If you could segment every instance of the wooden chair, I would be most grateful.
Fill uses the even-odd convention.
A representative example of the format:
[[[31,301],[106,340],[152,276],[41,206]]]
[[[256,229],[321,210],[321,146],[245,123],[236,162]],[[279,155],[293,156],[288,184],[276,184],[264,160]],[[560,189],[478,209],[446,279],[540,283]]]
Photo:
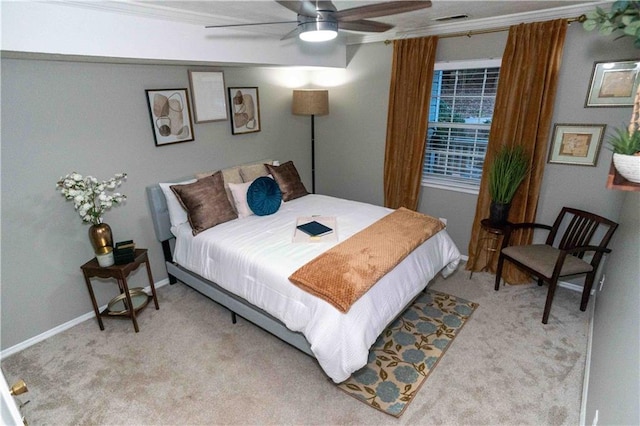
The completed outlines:
[[[547,324],[552,302],[559,277],[587,274],[581,298],[580,310],[585,311],[597,269],[604,254],[612,252],[607,246],[618,224],[598,215],[569,207],[564,207],[552,226],[536,223],[518,223],[509,225],[505,232],[496,271],[495,290],[499,290],[501,275],[504,261],[508,260],[538,278],[538,286],[546,282],[549,286],[543,315],[542,323]],[[545,244],[538,244],[509,246],[510,237],[514,231],[526,228],[537,228],[549,231]],[[588,253],[592,255],[590,261],[583,256]],[[561,236],[558,232],[563,229]]]

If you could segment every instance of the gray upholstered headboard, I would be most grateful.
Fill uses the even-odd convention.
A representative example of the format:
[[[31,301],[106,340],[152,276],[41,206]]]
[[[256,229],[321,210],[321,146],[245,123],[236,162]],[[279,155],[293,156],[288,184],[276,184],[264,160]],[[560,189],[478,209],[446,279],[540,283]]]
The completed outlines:
[[[171,231],[171,226],[168,208],[164,194],[159,184],[154,184],[146,187],[146,191],[155,233],[158,240],[163,243],[175,238]],[[248,172],[257,165],[262,165],[266,163],[277,165],[278,163],[270,159],[266,159],[260,161],[243,164],[231,167],[226,169],[222,169],[223,177],[228,172],[237,174],[238,180],[242,173]],[[172,180],[167,180],[164,182],[183,182],[197,177],[197,175],[190,176]],[[207,173],[213,174],[213,171]]]
[[[148,200],[155,233],[158,240],[162,242],[175,238],[170,229],[171,225],[167,203],[163,192],[159,184],[155,184],[146,187],[146,192]],[[193,176],[167,181],[170,182],[182,182],[189,179],[193,179],[195,177]]]

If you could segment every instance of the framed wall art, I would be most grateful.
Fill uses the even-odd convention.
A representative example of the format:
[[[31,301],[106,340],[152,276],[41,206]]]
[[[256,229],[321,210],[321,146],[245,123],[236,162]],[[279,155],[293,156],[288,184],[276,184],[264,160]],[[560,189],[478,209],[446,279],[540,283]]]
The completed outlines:
[[[156,146],[161,146],[170,144],[190,141],[194,140],[193,128],[189,105],[187,88],[181,89],[145,90],[149,109],[151,124]]]
[[[201,123],[226,120],[228,117],[223,72],[219,71],[188,71],[195,119],[195,123]]]
[[[632,106],[636,92],[640,83],[640,60],[626,60],[628,61],[606,62],[595,62],[592,74],[590,86],[585,105],[585,107],[619,107]]]
[[[548,163],[554,163],[580,165],[591,166],[596,166],[598,156],[606,125],[604,124],[555,124],[551,148],[549,152]]]
[[[231,130],[233,135],[257,132],[261,129],[258,91],[258,87],[228,87],[231,121]]]

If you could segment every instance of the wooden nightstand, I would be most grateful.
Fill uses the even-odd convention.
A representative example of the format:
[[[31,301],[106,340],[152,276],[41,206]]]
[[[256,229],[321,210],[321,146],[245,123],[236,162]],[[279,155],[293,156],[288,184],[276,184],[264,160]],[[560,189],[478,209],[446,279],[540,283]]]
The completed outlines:
[[[480,273],[489,270],[493,261],[494,255],[500,250],[499,243],[499,239],[504,233],[507,227],[511,223],[507,222],[501,225],[493,225],[488,218],[486,218],[481,220],[481,230],[482,234],[476,247],[476,254],[474,258],[474,261],[471,267],[470,278],[471,278],[480,254],[478,248],[485,251],[485,265],[481,268]]]
[[[102,320],[102,316],[109,317],[131,318],[136,333],[139,329],[136,317],[137,313],[146,307],[150,300],[154,301],[156,310],[159,310],[159,306],[146,249],[136,249],[134,261],[126,264],[116,265],[105,267],[99,266],[97,259],[94,258],[81,266],[99,326],[101,330],[105,330]],[[112,278],[116,279],[120,290],[120,295],[111,300],[106,309],[100,312],[97,304],[90,279],[91,277]],[[126,278],[130,273],[138,268],[142,263],[146,264],[147,273],[152,295],[149,295],[140,288],[129,289]]]

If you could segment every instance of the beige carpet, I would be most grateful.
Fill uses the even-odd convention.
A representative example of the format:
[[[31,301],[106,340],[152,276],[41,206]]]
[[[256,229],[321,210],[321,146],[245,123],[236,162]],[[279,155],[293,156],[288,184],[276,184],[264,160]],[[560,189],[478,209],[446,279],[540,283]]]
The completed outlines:
[[[540,324],[546,290],[533,285],[506,287],[494,293],[492,275],[476,272],[470,281],[467,272],[460,270],[447,280],[438,278],[431,284],[432,288],[479,303],[479,307],[401,418],[396,419],[361,403],[338,389],[323,373],[314,360],[240,318],[233,326],[228,311],[180,283],[158,289],[160,310],[146,309],[139,317],[140,333],[134,333],[130,321],[105,319],[105,331],[100,331],[94,318],[1,361],[9,384],[22,377],[30,390],[19,398],[32,401],[24,408],[29,425],[87,425],[296,424],[382,424],[403,425],[430,424],[509,425],[578,424],[587,339],[588,313],[579,311],[579,293],[558,288],[548,325]]]

